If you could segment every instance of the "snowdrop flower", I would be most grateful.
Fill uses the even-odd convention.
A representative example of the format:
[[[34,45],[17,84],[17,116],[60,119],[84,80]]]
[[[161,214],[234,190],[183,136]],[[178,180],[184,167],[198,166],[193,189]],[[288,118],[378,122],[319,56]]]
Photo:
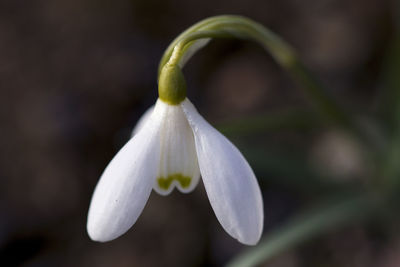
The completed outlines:
[[[167,64],[161,73],[159,81],[159,98],[154,106],[139,122],[134,135],[109,163],[95,189],[89,210],[87,228],[89,235],[93,240],[103,242],[112,240],[122,235],[136,222],[148,199],[152,189],[162,195],[168,195],[175,188],[184,194],[194,190],[201,176],[210,202],[217,218],[225,231],[242,243],[252,245],[259,241],[263,227],[263,204],[260,189],[252,169],[237,148],[225,137],[214,128],[201,116],[193,105],[186,97],[186,85],[179,66]]]

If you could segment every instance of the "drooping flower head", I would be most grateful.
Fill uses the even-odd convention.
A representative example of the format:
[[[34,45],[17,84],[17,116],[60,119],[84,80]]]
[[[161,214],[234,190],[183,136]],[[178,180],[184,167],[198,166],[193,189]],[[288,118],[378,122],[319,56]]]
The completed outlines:
[[[133,137],[127,143],[116,155],[106,168],[95,189],[89,210],[87,228],[90,238],[102,242],[113,240],[123,234],[136,222],[148,199],[152,189],[162,195],[168,195],[175,188],[183,193],[188,193],[194,190],[201,177],[205,187],[209,200],[217,218],[225,231],[242,243],[252,245],[257,243],[262,233],[263,225],[263,204],[260,189],[252,169],[239,151],[230,141],[214,128],[199,114],[194,106],[186,97],[186,85],[181,70],[182,60],[180,64],[168,63],[163,66],[159,79],[159,98],[154,106],[142,118],[135,129]]]

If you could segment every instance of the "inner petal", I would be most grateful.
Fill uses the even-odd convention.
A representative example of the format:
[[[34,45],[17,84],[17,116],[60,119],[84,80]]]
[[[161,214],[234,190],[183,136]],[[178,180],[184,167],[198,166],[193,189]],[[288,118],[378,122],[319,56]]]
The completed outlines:
[[[191,192],[195,187],[199,180],[200,174],[195,146],[193,133],[180,105],[171,105],[162,103],[166,105],[166,116],[162,126],[160,137],[161,147],[160,163],[158,167],[158,174],[153,189],[161,195],[168,195],[176,186],[180,192],[186,193]]]

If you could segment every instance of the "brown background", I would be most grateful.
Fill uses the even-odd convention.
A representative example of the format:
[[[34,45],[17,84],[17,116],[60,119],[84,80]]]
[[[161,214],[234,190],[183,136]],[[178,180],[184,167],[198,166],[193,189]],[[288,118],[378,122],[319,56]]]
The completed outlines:
[[[282,0],[217,1],[131,0],[106,1],[98,0],[38,0],[34,1],[0,0],[0,266],[221,266],[245,248],[225,233],[213,214],[202,185],[189,195],[174,192],[166,198],[153,193],[141,217],[129,232],[117,240],[104,244],[90,242],[85,229],[87,209],[93,189],[104,168],[119,148],[127,141],[130,131],[141,114],[155,102],[157,95],[156,72],[163,51],[174,37],[192,24],[208,16],[222,14],[241,14],[256,20],[279,34],[296,48],[304,62],[342,104],[360,113],[369,113],[376,110],[379,97],[381,66],[394,29],[394,2],[377,0],[334,0],[314,1]],[[237,118],[250,117],[261,112],[309,107],[297,84],[258,45],[232,40],[217,40],[201,51],[190,61],[185,70],[190,98],[209,121],[218,126]],[[265,203],[265,233],[289,219],[302,206],[316,201],[323,192],[316,185],[300,182],[306,176],[305,165],[312,167],[315,155],[331,155],[329,143],[341,138],[334,129],[333,128],[282,129],[243,134],[225,132],[248,158],[259,178]],[[388,239],[364,226],[354,225],[308,243],[277,258],[269,266],[400,266],[400,238]],[[350,172],[365,172],[366,168],[356,164],[356,169],[350,167]],[[297,185],[286,181],[290,178],[301,180]],[[251,152],[256,148],[264,153],[259,156]]]

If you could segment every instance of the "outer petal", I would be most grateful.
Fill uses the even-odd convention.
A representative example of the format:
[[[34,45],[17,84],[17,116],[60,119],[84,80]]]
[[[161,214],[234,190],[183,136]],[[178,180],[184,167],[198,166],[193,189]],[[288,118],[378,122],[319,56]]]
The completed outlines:
[[[136,221],[143,209],[148,199],[157,174],[157,163],[160,153],[160,141],[159,132],[160,124],[164,114],[156,109],[151,118],[143,127],[138,134],[134,137],[120,150],[107,167],[99,181],[94,192],[89,210],[87,226],[87,231],[92,240],[104,242],[112,240],[118,237],[127,231]]]
[[[260,189],[255,176],[250,166],[236,147],[225,137],[210,125],[197,111],[188,99],[180,103],[192,128],[194,135],[200,170],[207,194],[216,216],[223,227],[229,234],[244,244],[253,245],[257,243],[261,237],[263,226],[263,204]]]

